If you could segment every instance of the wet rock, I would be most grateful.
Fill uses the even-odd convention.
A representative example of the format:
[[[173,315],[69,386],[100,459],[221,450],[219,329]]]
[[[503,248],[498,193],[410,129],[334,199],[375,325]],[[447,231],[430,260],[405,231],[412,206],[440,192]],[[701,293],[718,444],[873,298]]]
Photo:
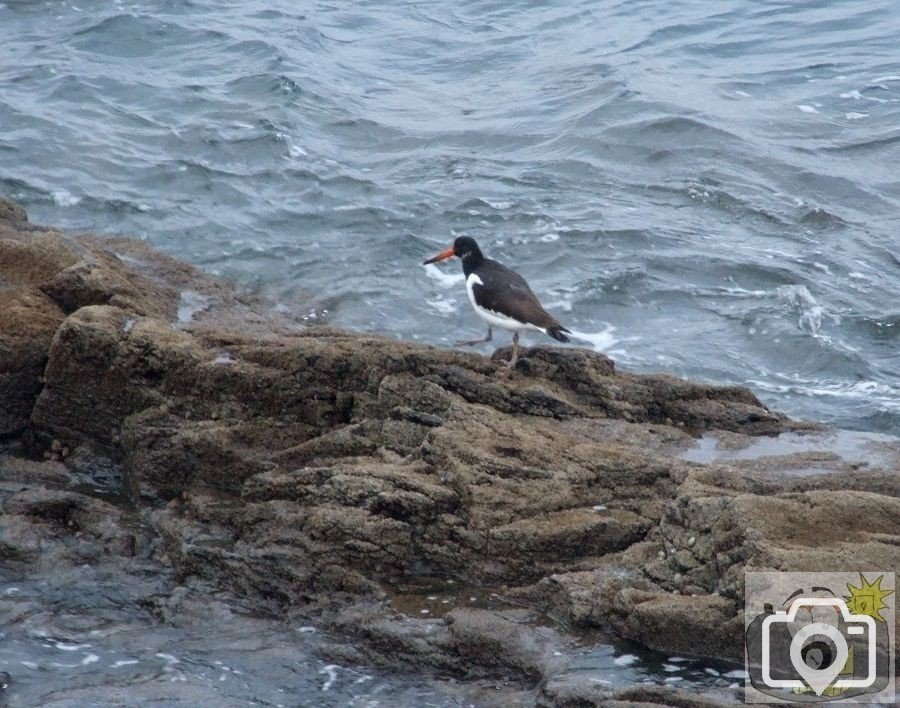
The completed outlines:
[[[723,705],[735,705],[744,703],[736,691],[721,690],[711,691],[704,695],[670,686],[637,686],[624,689],[599,684],[588,679],[570,675],[554,678],[542,685],[536,704],[542,708],[717,708]]]
[[[591,508],[560,511],[517,521],[492,529],[489,536],[493,553],[503,556],[520,555],[533,558],[538,565],[545,557],[553,555],[561,559],[577,558],[587,555],[602,556],[628,547],[643,537],[650,526],[645,518],[624,509],[615,509],[600,513]]]
[[[96,562],[105,556],[132,557],[137,553],[143,541],[135,531],[127,528],[123,513],[119,508],[100,500],[77,493],[62,490],[33,487],[13,494],[4,499],[0,511],[0,556],[4,560],[53,565],[60,562]]]
[[[4,400],[0,412],[0,436],[8,436],[23,431],[42,384],[42,377],[51,339],[63,320],[63,314],[53,301],[39,290],[42,276],[67,262],[63,255],[50,248],[48,253],[30,241],[25,241],[21,233],[5,230],[0,222],[0,399]],[[38,235],[33,238],[39,243],[45,236]]]
[[[22,227],[27,224],[28,220],[25,210],[21,207],[7,200],[0,198],[0,226]]]
[[[462,608],[455,609],[440,619],[415,619],[364,606],[344,610],[332,624],[333,628],[358,640],[348,655],[346,645],[336,644],[329,649],[330,655],[342,659],[389,667],[401,664],[412,669],[437,671],[469,680],[503,677],[509,680],[534,685],[561,665],[561,650],[565,645],[565,639],[551,628],[534,626],[534,615],[521,609],[500,611]]]
[[[629,588],[617,594],[609,619],[619,634],[654,649],[686,655],[702,656],[740,662],[743,656],[742,646],[743,622],[741,607],[731,601],[716,595],[690,596],[654,593]]]
[[[445,616],[453,646],[469,667],[485,667],[511,670],[514,676],[538,679],[552,671],[553,655],[564,644],[556,631],[546,627],[530,628],[526,631],[521,626],[530,619],[528,613],[512,611],[503,613],[478,610],[458,609]]]

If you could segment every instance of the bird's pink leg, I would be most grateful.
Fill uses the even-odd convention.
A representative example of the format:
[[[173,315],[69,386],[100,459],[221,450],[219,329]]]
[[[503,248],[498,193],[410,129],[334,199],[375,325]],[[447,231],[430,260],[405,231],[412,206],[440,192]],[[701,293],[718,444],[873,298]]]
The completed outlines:
[[[457,341],[454,346],[472,346],[477,344],[484,343],[492,341],[492,329],[493,328],[489,327],[486,337],[481,339],[465,340]]]
[[[519,333],[515,332],[513,338],[513,350],[512,355],[510,361],[505,365],[510,369],[514,368],[517,361],[518,351],[519,337]]]

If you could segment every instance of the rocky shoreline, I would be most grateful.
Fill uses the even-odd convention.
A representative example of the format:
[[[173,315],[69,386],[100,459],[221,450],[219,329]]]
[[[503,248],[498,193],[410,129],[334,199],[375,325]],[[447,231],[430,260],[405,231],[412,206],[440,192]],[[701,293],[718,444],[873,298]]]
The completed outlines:
[[[900,447],[888,441],[861,462],[818,446],[828,432],[767,410],[747,388],[703,385],[668,376],[619,373],[610,359],[581,349],[539,346],[524,350],[514,372],[483,356],[305,324],[137,241],[70,235],[31,224],[22,209],[0,199],[0,431],[8,446],[0,468],[0,562],[31,569],[49,563],[127,563],[152,557],[178,580],[223,589],[274,615],[309,618],[336,638],[324,651],[348,661],[471,680],[502,679],[510,683],[498,705],[715,705],[739,699],[734,691],[703,697],[661,685],[621,689],[560,678],[558,649],[595,630],[668,653],[742,662],[744,569],[900,568]],[[496,605],[422,615],[411,581],[490,588]],[[809,442],[787,452],[690,460],[700,435],[721,450],[744,450],[779,435]]]

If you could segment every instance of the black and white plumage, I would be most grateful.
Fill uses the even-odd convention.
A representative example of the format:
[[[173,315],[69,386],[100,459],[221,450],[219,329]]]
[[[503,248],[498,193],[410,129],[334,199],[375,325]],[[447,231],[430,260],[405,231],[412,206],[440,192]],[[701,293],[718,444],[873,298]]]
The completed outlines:
[[[512,357],[508,365],[513,368],[517,360],[519,335],[523,331],[535,331],[542,332],[561,342],[567,342],[569,330],[564,327],[551,315],[545,311],[525,280],[517,273],[496,261],[484,257],[477,243],[471,237],[458,237],[452,247],[425,261],[425,264],[434,263],[455,256],[461,258],[469,299],[475,311],[489,325],[486,338],[458,342],[457,345],[471,345],[492,340],[492,327],[499,327],[514,332]]]

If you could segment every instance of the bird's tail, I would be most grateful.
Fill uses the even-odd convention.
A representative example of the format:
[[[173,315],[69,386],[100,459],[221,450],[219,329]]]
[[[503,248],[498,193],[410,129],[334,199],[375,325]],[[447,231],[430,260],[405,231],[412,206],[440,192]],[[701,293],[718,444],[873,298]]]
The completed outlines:
[[[546,329],[546,333],[553,338],[561,342],[569,342],[570,338],[566,335],[572,332],[561,325],[556,324]]]

